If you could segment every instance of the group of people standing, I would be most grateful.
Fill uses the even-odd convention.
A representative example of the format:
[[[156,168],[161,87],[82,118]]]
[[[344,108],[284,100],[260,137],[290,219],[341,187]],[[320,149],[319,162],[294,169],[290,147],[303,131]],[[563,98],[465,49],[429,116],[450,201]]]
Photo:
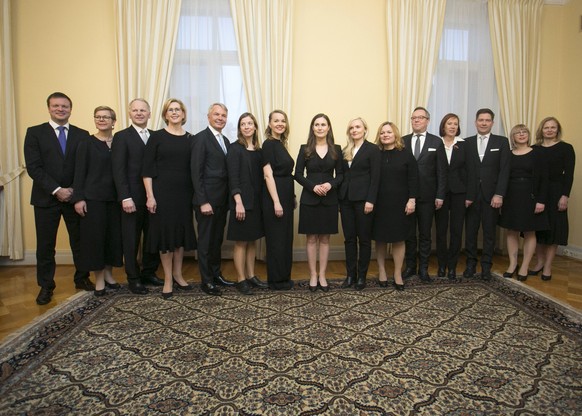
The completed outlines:
[[[404,290],[404,279],[416,275],[426,283],[432,280],[428,272],[433,218],[436,218],[438,276],[455,279],[464,222],[467,260],[464,277],[476,275],[478,230],[483,226],[482,278],[490,279],[496,224],[506,228],[510,265],[504,277],[542,273],[542,279],[551,279],[551,265],[558,245],[568,244],[567,204],[573,178],[574,154],[572,146],[561,141],[561,127],[555,118],[544,118],[536,135],[536,145],[530,148],[529,131],[523,124],[513,128],[509,139],[491,134],[494,116],[490,109],[478,110],[475,124],[478,134],[462,140],[458,116],[447,113],[440,125],[440,138],[427,132],[431,114],[422,106],[411,113],[412,134],[403,137],[393,122],[381,123],[373,143],[368,140],[368,125],[362,117],[351,120],[346,130],[347,144],[343,149],[336,144],[330,119],[323,112],[314,116],[295,162],[288,151],[289,125],[286,113],[278,109],[270,113],[263,143],[259,138],[257,119],[249,112],[238,118],[236,140],[232,142],[221,133],[229,117],[226,105],[214,102],[208,109],[208,127],[193,136],[184,129],[188,112],[180,99],[167,99],[161,111],[166,127],[154,132],[146,127],[152,111],[144,99],[135,99],[128,105],[132,126],[113,134],[117,114],[105,105],[94,109],[96,131],[93,135],[68,123],[73,103],[64,93],[53,93],[46,99],[51,121],[28,129],[24,149],[28,172],[33,180],[31,202],[35,208],[37,239],[37,281],[41,288],[36,303],[47,304],[54,291],[55,241],[61,216],[65,219],[76,269],[75,284],[78,289],[93,290],[97,297],[120,287],[112,275],[112,268],[124,265],[131,293],[148,294],[147,285],[162,286],[162,298],[171,299],[174,290],[194,290],[181,273],[184,251],[197,250],[202,290],[209,295],[221,295],[220,286],[234,286],[242,294],[252,294],[254,288],[291,289],[296,181],[303,187],[300,200],[298,233],[306,235],[310,291],[331,289],[326,278],[330,236],[338,233],[338,216],[341,220],[345,241],[346,277],[341,287],[365,288],[374,239],[381,287],[389,285],[385,265],[388,244],[392,244],[395,289]],[[221,246],[228,217],[227,239],[234,241],[234,261],[238,281],[228,281],[221,272]],[[267,283],[255,275],[256,241],[264,236],[266,241]],[[517,263],[519,233],[524,235],[524,258],[520,267]],[[532,270],[528,264],[536,250],[538,263]],[[165,274],[162,280],[155,275],[160,263]],[[88,279],[89,271],[95,272],[95,285]]]

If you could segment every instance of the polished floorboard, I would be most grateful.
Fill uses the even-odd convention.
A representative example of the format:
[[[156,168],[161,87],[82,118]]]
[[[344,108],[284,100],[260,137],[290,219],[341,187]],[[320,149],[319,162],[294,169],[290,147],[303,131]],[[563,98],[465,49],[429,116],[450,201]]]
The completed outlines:
[[[38,317],[57,305],[65,301],[77,292],[73,283],[73,266],[58,266],[56,273],[56,287],[52,301],[48,305],[38,306],[35,301],[39,289],[36,283],[36,268],[32,266],[9,267],[4,265],[0,270],[0,342],[10,334],[25,326]],[[557,256],[553,268],[553,278],[549,281],[542,281],[539,276],[529,277],[525,284],[549,295],[582,311],[582,261]],[[186,258],[184,264],[184,275],[187,281],[200,282],[198,269],[196,261],[191,258]],[[345,266],[343,261],[331,261],[328,267],[327,279],[338,280],[345,276]],[[292,276],[294,280],[303,280],[309,277],[307,262],[296,262],[293,267]],[[495,256],[493,271],[501,275],[507,269],[508,262],[506,257]],[[233,261],[223,261],[223,274],[231,280],[236,280]],[[256,266],[256,274],[266,281],[265,262],[257,261]],[[120,284],[126,282],[122,267],[114,270],[114,276]],[[374,280],[377,276],[377,265],[374,259],[370,265],[369,278]],[[433,277],[436,273],[436,266],[433,262],[429,271]],[[393,269],[389,260],[386,265],[388,274]],[[459,267],[458,273],[462,273],[463,268]],[[158,275],[163,276],[160,269]]]

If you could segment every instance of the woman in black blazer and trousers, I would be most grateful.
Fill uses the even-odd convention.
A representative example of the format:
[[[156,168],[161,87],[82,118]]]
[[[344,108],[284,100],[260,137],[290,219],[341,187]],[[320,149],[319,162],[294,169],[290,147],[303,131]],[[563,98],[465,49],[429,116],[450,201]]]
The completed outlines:
[[[355,285],[356,290],[362,290],[366,285],[366,277],[371,255],[371,242],[374,206],[377,197],[380,175],[380,151],[377,146],[367,141],[368,127],[365,121],[361,118],[357,118],[350,121],[347,128],[347,144],[343,151],[343,164],[344,178],[339,190],[340,208],[341,218],[345,241],[346,269],[347,275],[341,287],[347,288]]]
[[[297,159],[295,174],[295,178],[303,187],[300,202],[299,227],[298,233],[307,235],[307,256],[310,273],[310,291],[316,291],[319,285],[324,292],[330,290],[326,278],[326,271],[329,254],[329,242],[330,234],[338,234],[338,204],[337,189],[343,178],[341,148],[334,144],[333,130],[328,116],[324,114],[318,114],[312,118],[309,130],[307,144],[301,146]],[[319,276],[317,272],[317,254],[319,248]]]
[[[255,274],[255,268],[256,240],[264,236],[261,202],[263,182],[262,155],[257,132],[258,125],[255,117],[249,113],[243,113],[238,120],[237,136],[238,140],[229,147],[227,161],[230,194],[229,199],[230,214],[227,235],[228,240],[234,241],[234,249],[233,258],[238,280],[236,284],[237,290],[244,294],[252,294],[252,287],[267,288],[266,284],[258,279]]]
[[[439,129],[439,133],[443,141],[448,163],[446,195],[441,208],[436,211],[436,231],[437,237],[436,241],[438,264],[438,277],[446,276],[452,280],[456,278],[456,268],[461,247],[462,234],[466,207],[472,204],[475,197],[474,170],[474,164],[468,163],[467,148],[465,142],[459,137],[461,133],[458,115],[450,113],[443,117]],[[447,246],[447,236],[450,232],[450,241]]]

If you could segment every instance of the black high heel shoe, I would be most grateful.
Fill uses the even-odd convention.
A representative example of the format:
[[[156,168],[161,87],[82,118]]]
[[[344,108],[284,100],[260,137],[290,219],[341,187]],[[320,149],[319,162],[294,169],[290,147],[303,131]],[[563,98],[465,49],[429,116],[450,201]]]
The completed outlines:
[[[528,280],[527,279],[528,275],[520,275],[518,272],[517,276],[517,280],[522,281]]]
[[[318,285],[324,293],[325,292],[329,292],[330,289],[329,285],[326,280],[326,284],[325,286],[321,284],[320,279],[318,276]]]
[[[106,295],[106,291],[105,288],[100,290],[95,289],[94,292],[94,296],[99,297],[105,296]]]
[[[110,289],[117,290],[121,288],[121,285],[119,283],[115,282],[113,283],[105,282],[105,287]]]
[[[318,285],[312,286],[313,285],[309,285],[309,290],[312,292],[316,292],[318,288]]]
[[[166,300],[171,299],[169,298],[173,297],[173,291],[169,292],[162,292],[161,294],[163,299]]]
[[[543,269],[543,265],[539,270],[528,269],[527,275],[528,273],[528,276],[537,276]]]
[[[184,291],[192,291],[194,288],[191,284],[181,285],[173,278],[173,287],[174,287],[179,290]]]
[[[516,275],[516,273],[519,268],[517,265],[513,271],[514,272],[504,272],[503,275],[504,278],[512,278],[515,273]],[[519,277],[519,274],[518,275]]]
[[[394,288],[398,291],[403,291],[405,287],[404,284],[399,284],[394,281],[393,284]]]
[[[386,280],[382,280],[378,279],[378,283],[380,287],[384,287],[384,288],[388,286],[388,281]]]

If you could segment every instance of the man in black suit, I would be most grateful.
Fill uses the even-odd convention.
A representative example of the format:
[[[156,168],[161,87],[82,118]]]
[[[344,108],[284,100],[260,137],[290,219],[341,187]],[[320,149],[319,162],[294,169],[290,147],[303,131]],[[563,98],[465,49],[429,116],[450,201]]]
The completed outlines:
[[[198,227],[198,261],[201,277],[201,288],[206,294],[218,296],[221,292],[217,285],[233,287],[234,283],[227,280],[222,276],[221,267],[221,251],[228,208],[228,174],[226,160],[226,156],[230,143],[227,138],[222,135],[222,130],[226,124],[228,111],[225,105],[220,103],[214,103],[209,107],[208,116],[209,126],[194,136],[191,162],[192,178],[194,189],[193,201]]]
[[[76,152],[79,141],[88,139],[89,133],[69,123],[73,102],[63,93],[55,92],[46,99],[50,118],[49,122],[28,128],[24,144],[24,154],[28,173],[33,181],[31,196],[31,203],[34,207],[37,247],[36,253],[37,267],[37,282],[41,289],[36,300],[37,304],[44,305],[51,301],[55,285],[54,277],[56,265],[55,260],[55,244],[61,217],[63,217],[69,234],[69,241],[73,256],[74,263],[78,265],[80,250],[80,219],[70,202],[73,192],[72,184],[74,175]],[[96,288],[89,279],[89,272],[76,270],[74,276],[75,288],[91,291]]]
[[[122,205],[122,214],[121,218],[123,251],[129,290],[133,293],[145,295],[148,291],[144,284],[163,286],[164,282],[155,275],[160,262],[159,253],[149,253],[142,249],[142,266],[141,270],[137,259],[141,240],[143,235],[143,243],[141,247],[145,247],[145,241],[149,224],[149,217],[146,205],[146,198],[142,175],[142,168],[145,146],[151,132],[146,127],[151,115],[149,103],[145,99],[138,98],[131,101],[129,105],[129,116],[133,125],[116,133],[113,140],[111,149],[112,155],[113,174],[118,198]]]
[[[466,221],[465,250],[467,258],[466,269],[463,273],[464,277],[472,277],[476,274],[477,254],[477,241],[480,224],[483,228],[483,247],[481,259],[482,275],[483,280],[490,280],[497,222],[499,214],[507,188],[510,172],[510,158],[511,154],[507,137],[491,134],[491,130],[494,123],[494,112],[487,108],[477,110],[475,123],[478,134],[465,139],[467,148],[468,162],[473,164],[474,177],[473,182],[477,185],[475,202],[466,209]]]
[[[403,137],[406,149],[413,154],[417,161],[419,173],[419,192],[416,201],[416,207],[409,235],[406,241],[406,267],[403,273],[404,279],[417,274],[417,245],[419,262],[418,275],[422,281],[428,282],[432,281],[428,272],[428,267],[432,241],[431,236],[433,219],[436,211],[441,208],[445,197],[447,174],[447,161],[442,140],[438,137],[427,132],[427,128],[430,121],[430,114],[424,107],[416,107],[412,113],[411,122],[413,133]]]

